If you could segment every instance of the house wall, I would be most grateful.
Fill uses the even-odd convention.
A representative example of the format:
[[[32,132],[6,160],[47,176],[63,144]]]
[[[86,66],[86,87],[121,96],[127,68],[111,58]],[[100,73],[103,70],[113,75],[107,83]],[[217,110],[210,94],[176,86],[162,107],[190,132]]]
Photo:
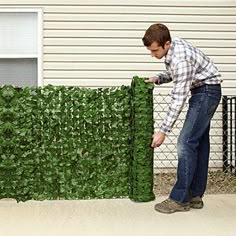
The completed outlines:
[[[157,22],[162,22],[170,28],[173,36],[183,37],[199,47],[214,60],[222,74],[224,81],[224,93],[232,94],[236,85],[236,29],[236,1],[230,0],[183,1],[131,0],[110,1],[106,0],[33,0],[1,0],[0,7],[38,7],[43,9],[43,37],[44,51],[43,55],[44,65],[44,83],[87,86],[91,87],[102,86],[114,86],[124,84],[129,84],[133,75],[150,76],[165,68],[162,62],[150,57],[148,52],[142,44],[141,38],[150,24]]]
[[[1,0],[0,8],[31,8],[42,8],[43,12],[43,84],[64,85],[72,85],[88,87],[100,87],[130,85],[131,79],[134,75],[149,77],[164,69],[163,61],[158,61],[150,56],[148,51],[143,47],[141,39],[145,31],[152,23],[159,22],[166,24],[171,31],[172,35],[182,37],[201,49],[206,54],[211,57],[218,67],[224,80],[223,85],[223,95],[235,95],[236,83],[236,0],[218,0],[192,1],[182,0],[178,1],[150,0],[121,0],[117,1],[97,0]],[[214,131],[212,138],[216,140],[213,149],[218,153],[217,160],[221,158],[222,152],[221,108],[220,106],[213,122]],[[175,156],[176,152],[175,147],[169,148],[176,139],[170,136],[161,154],[159,160],[163,154],[168,153]],[[171,91],[171,83],[157,87],[154,92],[165,94]],[[155,114],[157,124],[161,121],[161,117],[165,114],[158,108]],[[175,157],[172,162],[166,162],[172,165],[176,165]],[[158,107],[158,96],[154,105]],[[178,134],[178,127],[173,133]],[[164,155],[164,161],[168,155]]]

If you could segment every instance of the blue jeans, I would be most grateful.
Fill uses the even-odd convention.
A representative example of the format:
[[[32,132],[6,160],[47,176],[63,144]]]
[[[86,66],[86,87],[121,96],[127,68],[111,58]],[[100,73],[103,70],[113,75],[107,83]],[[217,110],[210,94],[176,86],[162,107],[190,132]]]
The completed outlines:
[[[183,127],[179,136],[177,145],[178,159],[177,180],[170,194],[171,199],[179,203],[187,203],[194,197],[199,196],[203,196],[206,188],[208,171],[209,153],[210,146],[209,137],[210,126],[211,120],[216,110],[221,98],[221,85],[204,85],[191,91],[192,96],[189,100],[189,107]]]

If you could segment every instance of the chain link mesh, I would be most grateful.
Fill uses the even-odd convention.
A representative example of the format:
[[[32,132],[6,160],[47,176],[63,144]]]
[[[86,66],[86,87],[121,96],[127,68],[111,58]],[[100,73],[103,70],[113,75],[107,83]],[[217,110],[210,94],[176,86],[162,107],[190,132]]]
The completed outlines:
[[[216,194],[223,193],[236,193],[236,163],[235,152],[236,146],[235,135],[236,121],[235,117],[236,111],[236,97],[232,96],[223,96],[221,101],[211,123],[210,140],[211,146],[210,153],[208,180],[206,193],[212,193]],[[176,172],[178,160],[177,155],[177,149],[176,145],[178,136],[182,128],[188,108],[188,103],[187,101],[179,117],[174,126],[172,133],[166,137],[165,142],[160,147],[155,149],[154,154],[154,191],[156,195],[164,195],[169,194],[176,180]],[[168,109],[171,97],[169,94],[162,94],[156,93],[154,96],[154,117],[155,123],[154,125],[155,131],[158,131],[160,124],[164,118]]]

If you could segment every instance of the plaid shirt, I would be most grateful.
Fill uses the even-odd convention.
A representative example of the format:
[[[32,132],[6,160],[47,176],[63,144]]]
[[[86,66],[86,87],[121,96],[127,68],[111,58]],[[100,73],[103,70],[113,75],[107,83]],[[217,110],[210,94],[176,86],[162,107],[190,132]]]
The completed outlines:
[[[181,112],[190,90],[191,89],[201,86],[205,84],[219,84],[222,82],[220,73],[219,73],[217,68],[210,59],[199,50],[184,40],[179,38],[174,38],[169,49],[165,59],[166,71],[157,75],[157,80],[156,84],[160,85],[160,84],[169,82],[173,81],[173,87],[171,95],[171,102],[169,106],[169,109],[163,122],[159,130],[164,133],[170,133],[172,128],[180,113]]]

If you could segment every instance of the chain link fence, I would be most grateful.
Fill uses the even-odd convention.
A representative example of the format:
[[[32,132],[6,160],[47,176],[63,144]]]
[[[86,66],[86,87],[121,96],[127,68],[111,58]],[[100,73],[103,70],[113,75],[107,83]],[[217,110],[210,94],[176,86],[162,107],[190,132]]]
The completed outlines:
[[[236,130],[235,132],[236,124],[236,96],[223,96],[218,108],[214,116],[211,124],[210,139],[211,144],[209,166],[208,183],[206,193],[212,193],[216,194],[223,193],[236,193],[236,159],[235,155],[236,151]],[[178,160],[177,155],[177,139],[183,125],[188,107],[188,103],[187,101],[175,125],[171,134],[167,136],[165,142],[160,147],[155,149],[154,156],[154,191],[156,195],[164,195],[169,194],[176,180],[176,172]],[[163,94],[155,93],[154,89],[154,109],[155,131],[158,131],[160,125],[166,114],[171,98],[169,94]]]

